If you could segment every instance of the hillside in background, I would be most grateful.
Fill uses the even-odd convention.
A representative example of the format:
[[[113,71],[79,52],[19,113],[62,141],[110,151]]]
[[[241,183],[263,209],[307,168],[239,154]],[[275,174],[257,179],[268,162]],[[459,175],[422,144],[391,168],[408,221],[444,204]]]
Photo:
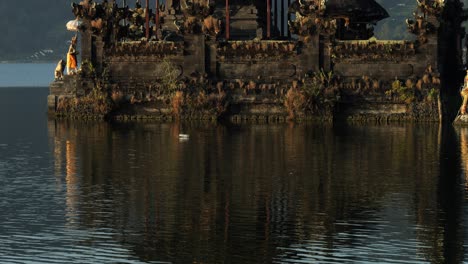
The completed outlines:
[[[69,41],[73,33],[66,31],[65,26],[66,22],[73,19],[70,6],[72,0],[49,0],[45,1],[31,0],[12,1],[0,0],[0,33],[2,37],[0,39],[0,61],[55,61],[65,55]],[[376,28],[376,36],[380,39],[396,39],[409,38],[404,21],[406,18],[410,17],[414,9],[416,0],[376,0],[387,9],[391,17],[381,22]]]
[[[71,0],[49,0],[45,1],[31,0],[10,1],[2,0],[0,3],[0,61],[5,60],[19,60],[23,61],[34,60],[55,60],[63,55],[67,48],[67,42],[71,37],[74,34],[65,30],[65,23],[73,17],[70,10]]]
[[[412,38],[412,35],[408,33],[405,21],[406,18],[411,18],[413,12],[416,8],[416,0],[375,0],[385,8],[390,15],[390,17],[380,22],[375,28],[375,34],[378,39],[408,39]]]

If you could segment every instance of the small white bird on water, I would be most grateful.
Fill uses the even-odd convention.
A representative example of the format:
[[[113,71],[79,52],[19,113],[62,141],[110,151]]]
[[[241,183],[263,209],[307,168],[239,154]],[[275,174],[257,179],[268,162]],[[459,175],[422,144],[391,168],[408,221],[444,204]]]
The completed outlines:
[[[187,134],[179,134],[179,141],[185,141],[189,140],[189,135]]]

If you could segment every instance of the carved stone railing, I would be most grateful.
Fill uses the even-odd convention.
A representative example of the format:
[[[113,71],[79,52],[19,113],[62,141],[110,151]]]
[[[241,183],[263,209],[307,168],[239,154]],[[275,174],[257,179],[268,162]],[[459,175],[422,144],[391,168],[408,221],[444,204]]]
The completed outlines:
[[[361,62],[386,61],[390,61],[397,62],[412,57],[416,52],[416,44],[411,41],[390,41],[368,40],[363,41],[337,41],[332,49],[332,58],[335,63],[339,62],[357,60]]]
[[[141,41],[131,41],[129,42],[121,42],[117,43],[111,47],[107,50],[106,54],[112,56],[152,56],[163,57],[179,55],[183,55],[183,42],[154,41],[149,42]]]
[[[298,43],[294,41],[228,41],[230,42],[219,43],[217,50],[217,55],[219,60],[221,61],[233,59],[240,60],[271,59],[279,59],[295,55],[297,55],[298,49]]]

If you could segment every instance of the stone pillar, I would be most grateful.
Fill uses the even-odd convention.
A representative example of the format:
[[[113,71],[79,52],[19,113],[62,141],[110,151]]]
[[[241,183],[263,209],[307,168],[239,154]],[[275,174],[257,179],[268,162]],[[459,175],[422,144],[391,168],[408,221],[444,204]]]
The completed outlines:
[[[310,41],[305,42],[303,39],[300,39],[304,44],[300,51],[298,62],[298,75],[302,76],[307,73],[320,70],[320,41],[318,35],[310,36]]]
[[[155,29],[154,36],[155,36],[157,40],[159,40],[161,39],[159,27],[160,27],[160,15],[159,4],[159,0],[156,0],[155,17]]]
[[[95,59],[94,59],[93,63],[95,67],[96,71],[97,74],[101,74],[103,69],[104,49],[104,43],[102,39],[102,36],[97,36],[94,43],[95,54],[94,55]]]
[[[57,104],[57,96],[55,95],[48,95],[47,99],[48,113],[53,114],[56,112]]]
[[[206,65],[206,71],[210,76],[211,78],[215,78],[216,80],[217,74],[217,44],[215,40],[210,40],[206,42],[206,52],[207,60],[205,60],[209,63]]]
[[[184,75],[188,76],[189,75],[194,72],[198,72],[204,74],[206,69],[205,60],[205,35],[186,35],[184,43],[184,54],[186,54],[184,57]]]
[[[150,31],[149,24],[150,26],[149,15],[150,17],[149,10],[149,0],[146,0],[145,15],[145,36],[147,41],[149,41],[150,35],[149,36]]]
[[[278,0],[274,0],[273,3],[274,8],[273,23],[273,27],[279,29],[278,24]],[[280,1],[281,3],[281,0]]]
[[[86,60],[91,62],[92,60],[92,34],[90,25],[87,22],[86,29],[86,30],[81,32],[81,56],[82,62]]]
[[[289,11],[289,8],[291,4],[291,0],[287,0],[287,11],[288,9],[287,20],[288,22],[286,26],[287,34],[287,35],[290,40],[291,36],[291,33],[289,27],[289,21],[291,21],[291,15]]]
[[[323,47],[322,52],[322,61],[323,65],[321,65],[324,71],[326,72],[331,71],[331,52],[332,44],[330,38],[330,36],[326,35],[328,36],[323,36],[323,39],[320,41],[324,41],[323,42],[321,46]]]
[[[266,0],[267,2],[267,35],[267,39],[270,39],[271,37],[271,0]]]
[[[229,0],[226,0],[226,4],[225,19],[226,19],[225,24],[226,24],[225,35],[226,40],[229,40],[230,38],[230,13]]]

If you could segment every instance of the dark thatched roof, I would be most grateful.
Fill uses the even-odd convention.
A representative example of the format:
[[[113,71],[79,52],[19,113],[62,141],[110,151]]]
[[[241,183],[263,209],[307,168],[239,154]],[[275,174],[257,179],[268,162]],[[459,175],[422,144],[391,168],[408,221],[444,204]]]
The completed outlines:
[[[326,0],[326,14],[330,16],[347,16],[351,17],[354,22],[360,22],[375,23],[390,16],[385,9],[374,0]]]

